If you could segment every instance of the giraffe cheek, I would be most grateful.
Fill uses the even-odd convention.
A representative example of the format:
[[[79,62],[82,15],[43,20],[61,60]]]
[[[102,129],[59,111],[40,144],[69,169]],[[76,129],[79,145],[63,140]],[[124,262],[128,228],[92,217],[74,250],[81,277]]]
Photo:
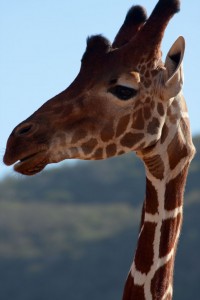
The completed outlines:
[[[95,138],[91,138],[90,140],[86,142],[81,145],[81,148],[84,153],[85,156],[86,154],[86,156],[91,154],[96,146],[97,146],[98,142]]]
[[[160,122],[159,122],[158,118],[156,118],[154,117],[149,123],[147,127],[147,132],[151,135],[153,135],[158,134],[160,126]]]
[[[85,138],[86,138],[87,134],[87,131],[81,128],[82,129],[80,129],[76,131],[75,132],[72,137],[71,142],[73,144],[75,144],[81,140]]]
[[[144,134],[142,133],[134,133],[136,134],[130,133],[128,133],[124,135],[120,141],[121,145],[124,147],[126,147],[130,149],[134,149],[135,146],[144,138]]]
[[[117,152],[117,148],[116,144],[113,143],[113,144],[108,145],[106,148],[106,153],[107,157],[111,157],[115,156]]]
[[[116,133],[116,137],[118,137],[122,135],[126,130],[130,120],[130,114],[123,116],[119,121],[117,126]]]
[[[144,114],[144,116],[145,120],[146,120],[150,119],[151,115],[151,110],[150,106],[145,106],[143,110]]]
[[[103,148],[97,148],[97,149],[94,154],[94,160],[100,160],[104,158],[103,155]]]
[[[142,110],[141,108],[140,110],[134,113],[133,115],[133,119],[132,128],[135,129],[141,130],[144,129],[145,123],[144,125],[144,120]]]
[[[115,132],[114,131],[114,127],[112,122],[111,122],[107,124],[102,130],[100,134],[101,139],[103,142],[107,142],[111,140],[114,136]]]

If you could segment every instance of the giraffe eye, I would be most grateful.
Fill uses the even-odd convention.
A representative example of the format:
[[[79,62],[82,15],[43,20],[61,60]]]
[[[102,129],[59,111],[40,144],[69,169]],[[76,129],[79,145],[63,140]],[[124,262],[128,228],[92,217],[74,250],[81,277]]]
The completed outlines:
[[[137,90],[136,90],[132,88],[120,85],[116,85],[116,86],[110,88],[108,91],[121,100],[128,100],[133,97],[137,94]]]

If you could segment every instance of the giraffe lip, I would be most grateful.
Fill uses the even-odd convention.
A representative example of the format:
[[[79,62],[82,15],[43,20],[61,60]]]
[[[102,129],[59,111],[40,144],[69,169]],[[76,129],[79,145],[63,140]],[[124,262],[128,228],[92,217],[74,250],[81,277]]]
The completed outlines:
[[[19,160],[18,164],[21,163],[22,163],[32,158],[38,154],[38,152],[34,153],[23,158]]]
[[[24,175],[33,175],[41,171],[48,163],[48,159],[46,153],[46,151],[39,151],[41,152],[36,152],[30,155],[24,157],[19,160],[15,163],[14,168],[15,171]]]

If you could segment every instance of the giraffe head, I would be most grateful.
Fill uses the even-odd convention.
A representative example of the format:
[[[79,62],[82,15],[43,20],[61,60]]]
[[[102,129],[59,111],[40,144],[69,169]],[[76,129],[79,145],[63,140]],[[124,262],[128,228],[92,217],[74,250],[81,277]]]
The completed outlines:
[[[42,170],[47,164],[73,158],[92,160],[103,159],[132,151],[139,151],[155,145],[160,138],[167,115],[167,109],[172,98],[179,94],[182,86],[183,77],[181,65],[184,51],[184,39],[180,36],[168,53],[165,63],[161,62],[161,53],[160,46],[165,29],[170,19],[179,9],[179,0],[160,0],[148,20],[144,8],[137,6],[131,8],[112,45],[109,41],[100,35],[90,37],[87,41],[87,48],[82,58],[80,72],[72,84],[64,91],[48,101],[29,117],[15,128],[8,139],[4,162],[8,165],[15,164],[15,170],[26,175],[32,175]]]

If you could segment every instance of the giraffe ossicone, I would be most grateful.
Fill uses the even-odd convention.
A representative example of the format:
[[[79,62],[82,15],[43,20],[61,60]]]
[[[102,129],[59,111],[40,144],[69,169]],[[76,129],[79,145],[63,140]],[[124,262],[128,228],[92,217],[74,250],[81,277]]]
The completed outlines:
[[[9,137],[3,162],[8,165],[15,164],[14,169],[21,174],[30,175],[38,173],[48,164],[71,158],[94,160],[104,159],[133,151],[143,160],[146,172],[146,193],[143,209],[140,232],[135,256],[126,283],[122,300],[172,300],[173,272],[176,249],[181,227],[184,189],[189,165],[195,152],[191,137],[188,113],[182,92],[183,78],[183,69],[182,64],[185,46],[184,37],[179,37],[172,46],[167,55],[165,62],[162,62],[160,45],[166,28],[170,19],[180,10],[180,0],[159,0],[155,8],[148,19],[145,10],[142,6],[135,6],[131,8],[112,44],[106,39],[100,35],[91,37],[87,41],[87,47],[82,59],[80,71],[74,81],[67,89],[48,101],[29,117],[15,128]]]

